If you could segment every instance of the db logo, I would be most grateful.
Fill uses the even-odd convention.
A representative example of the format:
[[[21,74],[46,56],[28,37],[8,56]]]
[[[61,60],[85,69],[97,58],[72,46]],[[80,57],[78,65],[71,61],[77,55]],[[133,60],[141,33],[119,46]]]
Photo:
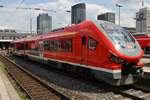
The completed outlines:
[[[132,47],[132,45],[128,44],[127,47],[129,49],[133,48]]]

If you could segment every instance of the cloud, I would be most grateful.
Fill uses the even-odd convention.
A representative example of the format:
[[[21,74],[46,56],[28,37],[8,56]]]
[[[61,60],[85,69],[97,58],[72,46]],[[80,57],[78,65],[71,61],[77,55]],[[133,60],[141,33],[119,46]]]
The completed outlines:
[[[97,15],[102,14],[108,12],[114,12],[114,11],[103,6],[96,4],[86,4],[86,6],[87,10],[86,8],[87,19],[95,19],[96,20],[97,19]]]
[[[142,7],[142,1],[145,7],[150,7],[150,6],[149,2],[150,4],[149,0],[112,0],[114,4],[115,3],[116,4],[117,3],[121,4],[125,7],[129,7],[128,8],[133,10],[137,10]]]
[[[142,0],[113,0],[113,2],[126,3],[135,3],[140,1],[144,1]]]
[[[117,0],[112,0],[114,4],[118,4],[117,3],[122,5],[123,7],[121,9],[121,24],[122,26],[131,27],[135,27],[136,25],[135,26],[136,23],[134,19],[136,15],[136,11],[137,13],[141,7],[142,9],[142,1],[144,2],[144,7],[150,7],[149,0]],[[117,18],[118,16],[118,11],[117,13]],[[117,19],[117,24],[118,22],[118,17]]]
[[[71,6],[75,4],[77,0],[46,0],[47,2],[38,3],[34,4],[25,4],[25,3],[20,6],[25,7],[29,7],[33,8],[36,7],[38,8],[49,9],[53,11],[44,11],[26,10],[16,10],[15,7],[19,5],[14,3],[9,3],[7,4],[8,8],[1,8],[0,11],[0,26],[9,27],[12,29],[13,28],[19,30],[25,30],[29,31],[30,29],[30,18],[32,18],[33,28],[34,31],[36,31],[36,18],[39,14],[40,13],[46,13],[48,12],[51,17],[52,15],[53,29],[56,28],[66,26],[70,24],[71,22],[71,14],[66,12],[66,10],[71,10]],[[119,3],[123,5],[123,6],[121,9],[121,25],[124,26],[128,26],[135,27],[135,20],[132,18],[135,18],[135,14],[141,7],[141,1],[143,0],[112,0],[114,4]],[[108,7],[94,3],[86,3],[86,8],[87,19],[96,19],[97,17],[97,15],[107,12],[115,12],[116,14],[116,23],[118,23],[118,8],[114,9],[115,8],[111,9],[111,7],[108,8]],[[145,2],[145,6],[149,6],[148,1],[150,0],[144,0]],[[112,5],[110,2],[110,7]],[[56,12],[56,13],[54,12],[55,10]]]
[[[71,13],[68,13],[65,11],[70,10],[71,10],[71,6],[74,5],[76,0],[59,0],[55,1],[36,4],[32,5],[33,4],[29,5],[23,4],[22,7],[28,7],[32,8],[36,7],[38,8],[49,9],[53,11],[42,11],[26,10],[22,10],[20,9],[16,10],[15,7],[18,6],[14,4],[10,6],[11,5],[7,5],[10,7],[6,8],[0,9],[1,15],[0,13],[0,18],[4,20],[0,20],[0,24],[1,22],[3,26],[5,26],[10,27],[19,30],[25,30],[30,31],[30,20],[32,17],[32,22],[33,30],[36,31],[36,18],[39,14],[40,13],[46,13],[48,12],[51,17],[52,15],[53,29],[56,28],[66,26],[70,24],[71,24]],[[94,4],[86,4],[87,8],[87,18],[90,19],[96,19],[97,15],[108,11],[112,11],[112,10],[100,5]],[[52,12],[55,11],[56,11],[56,13]]]

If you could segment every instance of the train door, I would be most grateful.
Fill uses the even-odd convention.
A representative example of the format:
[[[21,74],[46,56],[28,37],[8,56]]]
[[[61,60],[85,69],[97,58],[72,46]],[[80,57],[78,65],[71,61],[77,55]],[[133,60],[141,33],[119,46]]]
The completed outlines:
[[[39,45],[38,49],[40,58],[43,58],[43,52],[44,46],[43,45],[43,41],[39,41]]]
[[[99,47],[98,49],[98,43],[94,38],[89,36],[88,39],[88,44],[87,48],[88,52],[87,56],[88,60],[87,58],[88,62],[87,60],[89,66],[89,64],[91,64],[95,66],[99,66],[98,65],[100,61],[98,60],[100,60],[99,57],[99,49],[98,51]]]
[[[82,42],[81,49],[82,47],[81,52],[81,63],[85,65],[87,65],[87,36],[85,34],[84,36],[82,36],[81,40]]]

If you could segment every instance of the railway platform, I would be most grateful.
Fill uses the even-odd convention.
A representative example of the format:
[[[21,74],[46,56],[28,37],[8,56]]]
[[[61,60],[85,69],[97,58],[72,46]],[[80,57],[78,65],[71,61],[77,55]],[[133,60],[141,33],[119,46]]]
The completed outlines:
[[[144,71],[146,77],[150,77],[150,58],[142,58],[141,61],[142,62],[144,63],[144,69],[143,67]]]
[[[0,71],[0,100],[21,100],[21,99],[12,85],[9,80],[5,73],[1,70]]]
[[[145,54],[144,57],[146,58],[150,58],[150,54]]]

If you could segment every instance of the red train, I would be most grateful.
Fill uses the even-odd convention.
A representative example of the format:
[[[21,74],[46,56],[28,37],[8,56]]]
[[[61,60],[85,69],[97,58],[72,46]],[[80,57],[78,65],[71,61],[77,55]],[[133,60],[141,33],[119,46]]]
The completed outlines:
[[[134,36],[137,40],[142,48],[145,52],[146,54],[150,54],[150,33],[137,33],[135,34],[134,35]]]
[[[13,48],[13,54],[26,57],[30,59],[34,60],[51,65],[55,65],[55,67],[73,71],[77,73],[88,73],[88,75],[91,75],[98,79],[104,80],[106,82],[113,85],[120,85],[131,84],[135,82],[136,78],[133,76],[138,76],[144,74],[142,69],[143,65],[139,60],[143,57],[143,52],[137,41],[136,41],[132,35],[122,28],[112,23],[107,22],[103,21],[92,21],[88,20],[78,24],[67,27],[55,30],[47,34],[39,35],[35,37],[21,39],[12,42]]]

